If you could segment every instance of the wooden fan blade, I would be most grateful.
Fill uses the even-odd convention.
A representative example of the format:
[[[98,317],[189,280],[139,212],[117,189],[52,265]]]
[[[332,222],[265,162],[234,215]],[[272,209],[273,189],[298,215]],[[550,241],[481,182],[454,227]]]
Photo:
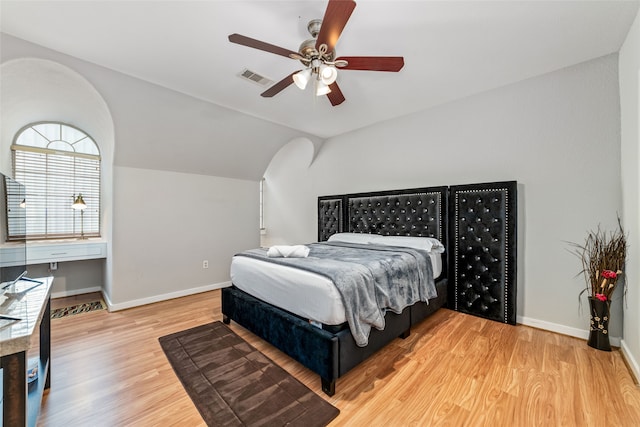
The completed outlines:
[[[323,43],[327,45],[327,52],[333,52],[336,44],[340,36],[356,5],[355,1],[351,0],[329,0],[317,39],[316,46],[317,51]]]
[[[290,58],[290,54],[298,55],[298,52],[293,51],[283,48],[258,40],[234,33],[228,36],[230,42],[253,48],[264,51],[272,53]]]
[[[403,57],[390,57],[368,56],[361,56],[357,57],[340,57],[335,60],[347,60],[348,65],[344,67],[340,67],[339,70],[357,70],[380,71],[397,72],[404,67],[404,61]]]
[[[301,70],[299,70],[292,73],[283,79],[272,86],[260,95],[263,97],[272,97],[276,95],[283,90],[289,86],[294,83],[293,76]]]
[[[332,105],[332,106],[336,106],[341,104],[341,103],[345,101],[345,98],[339,87],[336,82],[335,82],[328,86],[332,90],[326,96],[328,97]]]

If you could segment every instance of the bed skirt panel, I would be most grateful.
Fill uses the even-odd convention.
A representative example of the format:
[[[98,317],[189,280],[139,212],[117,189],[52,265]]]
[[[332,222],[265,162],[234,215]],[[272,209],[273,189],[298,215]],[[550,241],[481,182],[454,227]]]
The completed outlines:
[[[409,335],[411,325],[410,308],[409,306],[400,314],[396,314],[388,311],[385,315],[385,330],[372,329],[369,338],[367,346],[363,347],[358,347],[349,329],[339,332],[337,335],[340,341],[340,361],[339,372],[341,376],[368,358],[396,338]]]
[[[410,313],[412,326],[417,324],[428,317],[438,309],[447,305],[448,293],[447,295],[448,289],[447,290],[448,283],[447,278],[436,280],[436,285],[437,297],[430,300],[428,304],[421,302],[419,302],[411,306],[411,311]]]
[[[334,334],[311,325],[306,321],[290,313],[283,311],[245,293],[234,287],[222,288],[222,314],[270,343],[324,378],[329,380],[333,380],[339,377],[338,339]],[[350,334],[349,330],[345,331]]]

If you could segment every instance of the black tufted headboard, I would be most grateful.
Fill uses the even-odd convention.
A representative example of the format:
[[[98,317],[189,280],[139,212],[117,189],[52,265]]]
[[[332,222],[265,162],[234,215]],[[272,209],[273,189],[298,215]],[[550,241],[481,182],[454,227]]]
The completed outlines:
[[[332,235],[339,232],[349,232],[401,236],[433,237],[443,242],[447,241],[448,229],[447,225],[448,209],[448,187],[440,186],[388,191],[370,192],[318,197],[318,241],[325,241]],[[447,273],[447,260],[443,259],[443,278]]]
[[[345,213],[343,208],[344,206],[344,196],[328,196],[318,198],[318,242],[326,241],[331,235],[345,231],[344,230],[344,223]]]
[[[449,302],[453,301],[453,309],[506,323],[516,324],[516,205],[517,185],[515,181],[455,186],[450,187],[450,249],[451,282]]]
[[[324,196],[318,198],[318,241],[324,241],[337,232],[350,232],[401,236],[434,237],[445,242],[447,230],[446,223],[448,205],[447,200],[447,187],[427,187],[413,189],[349,194],[336,196]]]
[[[333,234],[340,232],[369,233],[373,234],[435,237],[445,244],[447,256],[443,260],[443,272],[450,278],[448,305],[452,309],[507,323],[515,324],[516,306],[516,181],[447,187],[443,186],[318,197],[318,241],[325,241]]]

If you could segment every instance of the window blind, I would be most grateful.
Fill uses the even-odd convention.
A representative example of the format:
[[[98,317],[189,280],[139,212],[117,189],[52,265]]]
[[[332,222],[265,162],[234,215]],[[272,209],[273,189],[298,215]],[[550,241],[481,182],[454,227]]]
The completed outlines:
[[[22,146],[12,146],[14,157],[14,178],[26,186],[27,240],[81,237],[100,237],[100,158],[97,156]],[[71,209],[75,197],[81,193],[87,207],[84,211]],[[9,235],[9,241],[13,236]]]

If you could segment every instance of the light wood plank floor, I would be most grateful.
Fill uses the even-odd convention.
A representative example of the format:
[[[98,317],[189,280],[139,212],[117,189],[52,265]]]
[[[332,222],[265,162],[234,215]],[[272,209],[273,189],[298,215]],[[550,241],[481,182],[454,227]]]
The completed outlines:
[[[342,411],[330,426],[605,426],[640,426],[640,389],[635,385],[619,351],[603,352],[592,349],[582,340],[522,326],[510,326],[443,309],[412,330],[410,337],[404,340],[399,339],[337,381],[335,397],[330,398],[322,393],[318,376],[232,322],[233,330],[309,387]],[[52,387],[45,395],[38,426],[202,426],[203,422],[167,361],[158,343],[157,337],[221,319],[219,290],[112,313],[101,311],[52,320]],[[52,306],[65,305],[65,301],[56,300]]]

